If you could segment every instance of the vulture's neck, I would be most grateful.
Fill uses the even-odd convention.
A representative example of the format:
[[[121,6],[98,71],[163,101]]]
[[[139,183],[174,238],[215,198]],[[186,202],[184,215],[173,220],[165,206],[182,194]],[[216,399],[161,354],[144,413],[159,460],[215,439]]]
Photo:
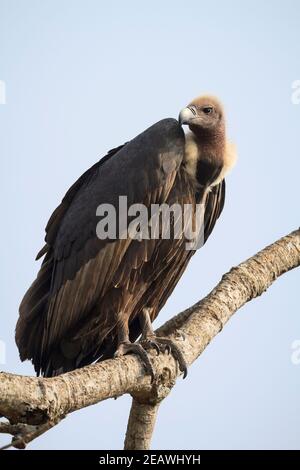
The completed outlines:
[[[184,165],[185,170],[189,176],[197,186],[206,187],[208,188],[221,182],[230,169],[234,166],[236,159],[236,153],[235,146],[226,140],[225,132],[225,128],[221,128],[217,131],[211,132],[205,132],[200,129],[193,129],[186,134]]]

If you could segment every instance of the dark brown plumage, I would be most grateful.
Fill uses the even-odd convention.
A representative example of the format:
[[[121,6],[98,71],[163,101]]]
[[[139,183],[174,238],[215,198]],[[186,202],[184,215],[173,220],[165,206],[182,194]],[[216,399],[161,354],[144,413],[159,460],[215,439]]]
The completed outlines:
[[[223,208],[225,193],[224,168],[231,165],[226,163],[226,146],[223,110],[215,99],[208,97],[191,103],[181,115],[182,122],[190,125],[191,134],[186,137],[181,127],[175,119],[165,119],[154,125],[131,141],[111,151],[102,159],[85,172],[69,190],[61,203],[51,216],[46,228],[46,244],[37,257],[45,256],[36,279],[25,295],[20,306],[20,315],[16,329],[16,340],[20,353],[21,360],[31,359],[38,375],[52,376],[118,354],[141,351],[131,347],[129,341],[135,341],[142,332],[146,339],[153,338],[150,324],[156,317],[175,287],[194,252],[186,250],[184,237],[177,239],[133,240],[129,239],[101,240],[96,236],[97,215],[96,210],[100,203],[110,203],[118,210],[118,199],[120,195],[127,195],[128,204],[143,203],[148,207],[152,204],[168,203],[191,204],[195,207],[197,202],[205,203],[204,242],[208,238]],[[211,128],[203,107],[213,107]],[[145,356],[141,353],[146,363],[150,367]],[[201,122],[201,113],[205,114]]]

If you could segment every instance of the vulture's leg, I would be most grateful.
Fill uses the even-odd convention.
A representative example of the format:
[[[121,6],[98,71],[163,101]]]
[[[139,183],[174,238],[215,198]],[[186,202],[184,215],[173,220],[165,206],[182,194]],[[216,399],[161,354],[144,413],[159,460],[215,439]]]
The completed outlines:
[[[153,368],[147,353],[141,344],[137,343],[132,343],[129,339],[129,333],[128,322],[124,323],[120,323],[118,326],[118,346],[116,351],[113,357],[119,357],[131,353],[133,353],[139,356],[145,368],[146,373],[151,376],[152,382],[155,376]]]
[[[141,344],[143,345],[145,349],[154,348],[158,353],[162,350],[163,351],[171,352],[178,363],[180,369],[183,373],[183,378],[187,377],[187,364],[183,355],[181,351],[175,343],[169,338],[156,336],[153,330],[150,314],[150,308],[144,308],[140,314],[139,319],[141,324],[142,330]]]

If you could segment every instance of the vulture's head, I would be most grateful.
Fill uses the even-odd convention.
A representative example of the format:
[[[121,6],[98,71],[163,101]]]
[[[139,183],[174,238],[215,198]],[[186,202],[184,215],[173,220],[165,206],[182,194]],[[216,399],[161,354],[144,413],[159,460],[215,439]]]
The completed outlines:
[[[225,124],[223,107],[220,101],[214,96],[204,95],[206,96],[201,96],[195,99],[179,113],[179,121],[180,125],[188,125],[193,132],[197,133],[197,131],[215,132],[219,130],[223,130]]]

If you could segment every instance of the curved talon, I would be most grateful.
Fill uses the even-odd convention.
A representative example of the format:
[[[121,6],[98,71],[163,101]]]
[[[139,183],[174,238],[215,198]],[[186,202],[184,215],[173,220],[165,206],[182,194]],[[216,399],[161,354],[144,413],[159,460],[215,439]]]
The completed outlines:
[[[155,377],[154,370],[151,363],[149,358],[145,350],[141,344],[137,343],[132,343],[128,341],[129,342],[122,342],[119,346],[114,355],[114,357],[118,357],[131,353],[138,355],[141,361],[142,362],[146,372],[146,374],[151,376],[151,382],[153,382]]]
[[[156,349],[154,350],[158,353],[156,354],[159,355],[161,351],[160,352],[160,348],[156,341],[154,341],[146,338],[142,340],[141,341],[142,346],[146,349]]]
[[[156,350],[158,356],[160,354],[160,350],[159,345],[155,342],[151,341],[150,344],[151,347]]]
[[[139,356],[142,362],[145,369],[146,373],[151,376],[151,382],[153,382],[155,377],[154,370],[147,353],[146,349],[154,348],[158,356],[162,350],[169,354],[173,354],[174,358],[177,362],[180,370],[183,374],[183,379],[186,378],[188,371],[186,362],[182,353],[180,349],[171,339],[162,337],[154,337],[146,337],[142,339],[140,343],[133,343],[125,341],[119,344],[118,348],[114,355],[115,357],[119,357],[129,353],[133,353]]]
[[[160,343],[165,346],[165,351],[169,352],[168,353],[168,354],[172,353],[175,359],[178,363],[180,371],[183,372],[183,379],[186,378],[188,372],[187,367],[187,365],[184,357],[180,349],[171,339],[162,337],[157,337],[156,339],[157,343]]]

